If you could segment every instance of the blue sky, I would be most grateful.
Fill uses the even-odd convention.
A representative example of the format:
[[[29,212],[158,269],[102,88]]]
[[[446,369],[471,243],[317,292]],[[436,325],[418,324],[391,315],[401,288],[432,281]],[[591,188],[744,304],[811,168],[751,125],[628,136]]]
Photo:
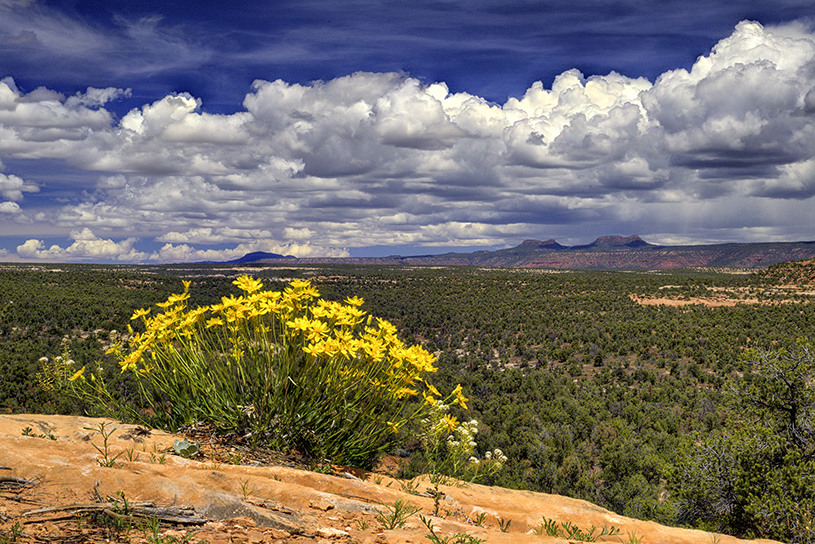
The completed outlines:
[[[648,241],[667,244],[815,239],[815,20],[810,2],[660,2],[414,1],[254,1],[136,2],[0,0],[0,261],[163,262],[233,259],[253,250],[307,256],[414,254],[513,246],[530,237],[578,245],[609,234],[638,234]]]

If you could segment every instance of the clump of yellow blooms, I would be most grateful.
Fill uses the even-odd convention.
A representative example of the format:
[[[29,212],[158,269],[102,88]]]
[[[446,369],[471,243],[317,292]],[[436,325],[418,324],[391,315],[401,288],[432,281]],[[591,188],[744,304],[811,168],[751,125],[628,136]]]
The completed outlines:
[[[426,413],[429,401],[417,408],[407,400],[421,392],[427,400],[441,394],[424,380],[426,375],[435,372],[435,357],[420,346],[404,346],[391,322],[367,314],[361,307],[363,300],[352,296],[341,303],[322,299],[309,281],[293,280],[281,291],[264,290],[261,280],[244,275],[232,282],[242,291],[209,306],[188,307],[190,282],[184,282],[184,293],[171,295],[154,314],[149,308],[136,310],[131,319],[144,325],[108,352],[115,355],[122,372],[133,371],[144,403],[166,427],[178,427],[203,421],[225,431],[242,432],[256,442],[278,447],[297,449],[308,454],[350,464],[364,465],[391,446],[400,427]],[[449,398],[466,407],[460,386]],[[72,379],[85,382],[81,370]],[[97,379],[96,394],[101,390]]]

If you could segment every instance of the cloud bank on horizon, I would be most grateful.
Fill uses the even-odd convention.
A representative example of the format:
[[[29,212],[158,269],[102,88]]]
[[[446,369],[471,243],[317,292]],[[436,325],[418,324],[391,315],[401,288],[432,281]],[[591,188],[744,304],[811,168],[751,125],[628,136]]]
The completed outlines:
[[[171,262],[233,259],[256,250],[300,256],[346,256],[370,247],[507,247],[528,238],[558,238],[563,244],[607,234],[639,234],[649,241],[661,243],[798,240],[815,238],[815,30],[803,21],[771,26],[745,20],[689,67],[663,71],[654,81],[613,72],[585,77],[577,68],[561,72],[547,87],[540,81],[501,103],[402,72],[359,71],[328,80],[305,83],[256,79],[234,112],[212,113],[199,95],[169,91],[162,98],[116,110],[135,99],[133,88],[87,87],[82,92],[66,93],[44,86],[24,91],[10,73],[0,82],[0,260],[127,262]],[[177,63],[206,62],[206,53],[166,37],[153,45],[174,52]],[[43,40],[40,34],[14,34],[21,46]],[[97,48],[93,27],[83,39]]]

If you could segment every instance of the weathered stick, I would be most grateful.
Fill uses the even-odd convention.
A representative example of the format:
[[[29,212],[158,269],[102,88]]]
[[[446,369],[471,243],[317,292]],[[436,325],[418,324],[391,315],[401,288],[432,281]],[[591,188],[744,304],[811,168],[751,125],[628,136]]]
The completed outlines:
[[[196,514],[193,508],[188,506],[172,507],[159,507],[152,501],[128,502],[128,515],[135,517],[150,518],[156,518],[162,521],[181,524],[203,524],[208,520]],[[72,515],[90,513],[102,513],[122,518],[128,516],[117,512],[113,509],[121,507],[121,502],[102,502],[96,503],[76,504],[44,508],[28,511],[21,514],[23,516],[29,516],[61,512],[67,512]],[[33,520],[23,523],[34,523]],[[63,516],[54,519],[62,519]]]
[[[0,476],[0,490],[16,491],[36,485],[38,482],[17,477],[7,476]]]
[[[21,485],[35,485],[37,482],[16,477],[4,476],[0,476],[0,484],[5,483],[13,483]]]

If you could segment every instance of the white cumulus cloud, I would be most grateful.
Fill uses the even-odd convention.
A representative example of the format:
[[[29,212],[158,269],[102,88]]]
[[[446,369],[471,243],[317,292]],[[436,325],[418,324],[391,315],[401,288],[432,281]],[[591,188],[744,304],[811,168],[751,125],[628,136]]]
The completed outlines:
[[[134,248],[137,238],[130,238],[117,242],[111,239],[102,239],[98,237],[87,227],[79,231],[71,231],[69,237],[75,240],[70,246],[63,248],[56,244],[46,247],[43,241],[36,239],[30,239],[16,247],[17,255],[24,259],[39,259],[57,261],[80,261],[111,260],[129,262],[138,262],[146,260],[149,255]]]
[[[12,201],[21,201],[23,198],[23,193],[26,192],[34,193],[39,191],[39,187],[33,183],[24,181],[23,179],[15,175],[5,175],[0,173],[0,193],[5,198]]]
[[[8,201],[0,203],[0,213],[13,214],[17,214],[22,213],[20,206],[15,202],[9,202]]]

